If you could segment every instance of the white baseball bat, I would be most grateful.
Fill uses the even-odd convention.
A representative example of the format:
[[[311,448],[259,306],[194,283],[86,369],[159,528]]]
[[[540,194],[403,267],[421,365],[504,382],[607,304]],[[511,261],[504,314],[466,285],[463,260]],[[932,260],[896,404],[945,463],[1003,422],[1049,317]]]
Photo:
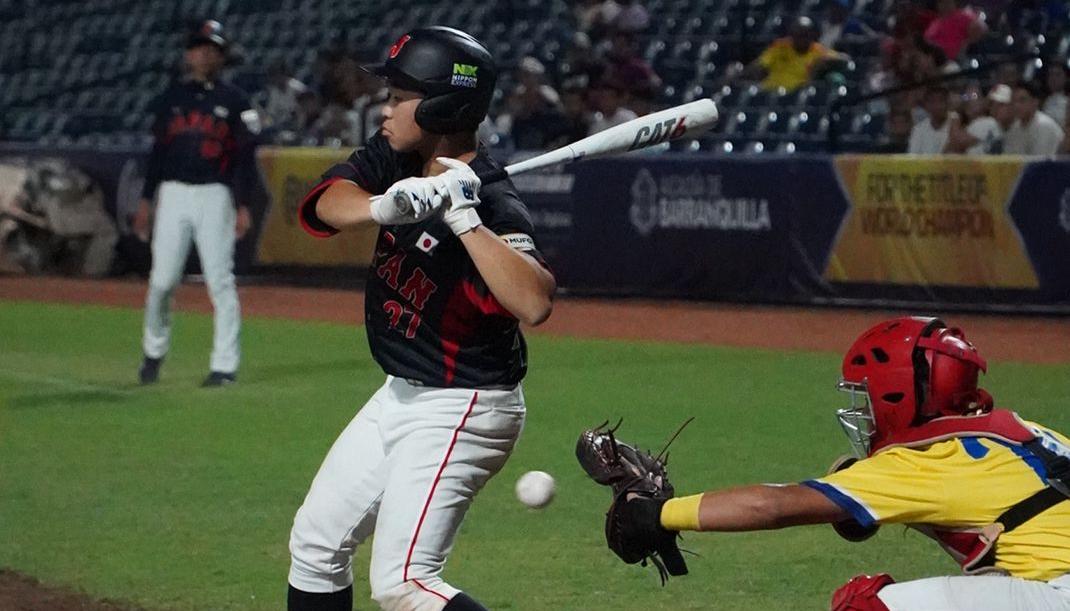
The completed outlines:
[[[702,99],[643,116],[594,134],[570,144],[532,158],[491,171],[477,174],[483,185],[499,181],[518,174],[562,163],[638,150],[688,136],[693,136],[710,129],[719,117],[715,103],[709,99]]]
[[[639,117],[597,133],[560,148],[508,166],[501,170],[478,175],[483,185],[522,173],[556,164],[638,150],[688,136],[693,136],[710,129],[719,117],[715,103],[709,99],[702,99]]]

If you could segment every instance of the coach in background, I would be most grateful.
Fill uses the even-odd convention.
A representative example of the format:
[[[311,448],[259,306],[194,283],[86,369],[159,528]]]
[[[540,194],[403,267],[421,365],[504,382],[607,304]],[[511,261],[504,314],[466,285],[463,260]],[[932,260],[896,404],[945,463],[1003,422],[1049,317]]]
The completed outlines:
[[[1063,129],[1056,121],[1039,109],[1044,94],[1040,84],[1035,81],[1021,81],[1014,87],[1013,104],[1017,120],[1005,135],[1005,154],[1052,156],[1058,152],[1065,136]]]
[[[844,356],[840,389],[851,396],[851,404],[836,413],[858,456],[838,459],[827,475],[796,484],[744,486],[667,500],[641,491],[624,495],[609,512],[634,563],[652,554],[679,560],[674,541],[677,531],[750,531],[829,522],[848,541],[864,541],[885,524],[905,524],[933,539],[959,564],[965,576],[942,576],[896,583],[888,574],[856,576],[832,595],[832,611],[1066,611],[1070,604],[1070,440],[1052,429],[1024,420],[1013,411],[993,408],[993,396],[977,386],[979,372],[986,371],[986,362],[962,331],[933,318],[897,318],[875,325],[860,336]]]
[[[133,220],[133,229],[140,239],[147,242],[152,217],[152,265],[146,302],[143,338],[144,359],[138,375],[142,384],[155,383],[170,343],[172,294],[182,277],[191,242],[195,242],[215,313],[210,371],[203,386],[221,386],[235,382],[239,361],[240,311],[233,270],[234,242],[246,233],[252,221],[244,200],[250,195],[255,179],[254,137],[259,131],[259,118],[245,93],[218,78],[226,60],[227,43],[219,22],[210,19],[188,35],[184,57],[186,76],[169,87],[155,102],[154,143],[149,160],[143,196]],[[156,199],[155,215],[151,202]]]

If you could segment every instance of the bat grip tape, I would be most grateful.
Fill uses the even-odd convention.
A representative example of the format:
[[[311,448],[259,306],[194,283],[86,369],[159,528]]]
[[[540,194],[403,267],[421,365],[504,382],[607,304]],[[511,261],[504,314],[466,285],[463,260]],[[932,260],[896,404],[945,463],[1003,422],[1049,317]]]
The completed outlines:
[[[493,170],[477,173],[477,175],[480,180],[482,185],[498,182],[507,179],[509,176],[508,172],[503,168],[499,168]]]

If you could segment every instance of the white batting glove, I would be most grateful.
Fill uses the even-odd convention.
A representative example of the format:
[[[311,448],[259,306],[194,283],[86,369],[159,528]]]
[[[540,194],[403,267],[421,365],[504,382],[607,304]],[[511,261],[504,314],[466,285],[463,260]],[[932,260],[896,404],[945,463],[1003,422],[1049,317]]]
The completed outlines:
[[[391,225],[416,223],[428,217],[441,207],[445,198],[440,192],[446,189],[437,177],[411,177],[399,181],[390,186],[383,195],[371,200],[371,216],[379,225]]]
[[[454,234],[459,236],[474,229],[483,223],[475,209],[480,202],[478,192],[482,182],[466,163],[451,158],[439,157],[436,161],[450,169],[436,177],[442,179],[440,192],[448,201],[443,216],[443,220],[450,228]]]
[[[482,224],[481,218],[473,207],[467,207],[458,209],[447,209],[443,216],[443,220],[450,228],[453,233],[458,236],[471,231]]]
[[[439,157],[435,160],[449,169],[445,172],[436,176],[442,181],[440,185],[442,189],[438,192],[449,201],[449,208],[454,209],[473,207],[480,203],[478,193],[482,182],[469,165],[458,160],[444,157]]]

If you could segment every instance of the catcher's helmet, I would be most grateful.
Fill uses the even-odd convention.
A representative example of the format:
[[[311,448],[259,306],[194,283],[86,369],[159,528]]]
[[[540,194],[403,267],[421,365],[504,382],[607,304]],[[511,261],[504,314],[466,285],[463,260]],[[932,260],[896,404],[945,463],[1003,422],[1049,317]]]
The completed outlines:
[[[977,387],[978,371],[986,371],[986,362],[960,329],[948,327],[938,318],[902,317],[883,322],[869,329],[856,340],[843,359],[841,388],[864,400],[863,404],[838,411],[841,424],[860,453],[869,454],[874,446],[879,446],[897,432],[939,416],[960,415],[971,411],[991,409],[992,397]]]
[[[227,49],[227,41],[224,35],[222,24],[214,19],[196,23],[187,36],[186,41],[186,48],[192,48],[204,44],[213,44],[223,50]]]
[[[491,55],[484,45],[470,35],[452,28],[435,26],[411,31],[397,40],[391,48],[387,59],[383,63],[363,67],[368,71],[385,78],[397,87],[422,93],[425,97],[416,109],[415,118],[417,124],[426,131],[438,134],[475,130],[486,115],[493,95],[496,79],[496,70]]]

